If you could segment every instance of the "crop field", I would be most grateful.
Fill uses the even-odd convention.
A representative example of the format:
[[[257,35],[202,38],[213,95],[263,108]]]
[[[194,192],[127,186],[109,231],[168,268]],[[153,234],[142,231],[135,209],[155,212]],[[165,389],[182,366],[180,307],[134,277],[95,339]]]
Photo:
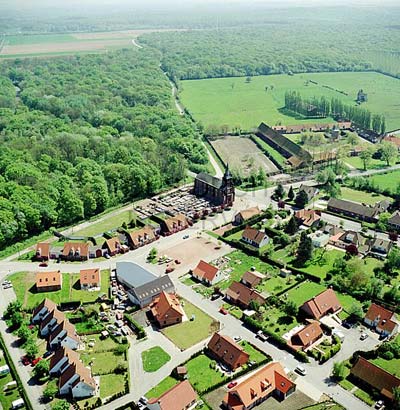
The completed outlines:
[[[250,138],[244,137],[229,136],[210,141],[210,142],[213,147],[218,153],[224,162],[229,164],[232,169],[240,169],[244,175],[248,175],[252,168],[256,171],[261,167],[267,174],[278,170],[274,163],[264,154]]]
[[[46,56],[93,52],[104,52],[109,50],[127,47],[134,47],[132,40],[142,34],[155,31],[163,31],[161,30],[129,30],[127,31],[88,33],[54,34],[30,35],[31,36],[23,35],[6,36],[4,46],[0,51],[0,58],[14,58],[19,57]]]
[[[400,129],[400,119],[398,115],[400,107],[400,80],[374,72],[344,72],[342,73],[304,73],[291,76],[285,75],[276,75],[252,77],[250,83],[243,77],[182,81],[181,101],[192,115],[205,126],[221,126],[227,124],[232,128],[239,127],[245,130],[250,130],[263,121],[270,125],[281,123],[285,125],[304,123],[331,122],[332,118],[305,120],[287,115],[283,110],[285,92],[289,90],[297,90],[304,98],[324,96],[329,99],[333,97],[341,99],[345,103],[350,104],[355,103],[356,95],[359,89],[363,89],[368,95],[368,102],[362,105],[373,113],[384,114],[386,118],[387,130]]]

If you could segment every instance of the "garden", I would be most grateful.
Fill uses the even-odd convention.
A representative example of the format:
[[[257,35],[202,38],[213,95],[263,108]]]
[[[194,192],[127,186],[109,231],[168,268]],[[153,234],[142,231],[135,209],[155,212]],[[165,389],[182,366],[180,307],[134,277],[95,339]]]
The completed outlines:
[[[176,345],[179,349],[184,350],[200,342],[219,329],[219,323],[201,310],[186,300],[181,300],[182,306],[187,316],[188,320],[181,323],[163,329],[162,333]]]
[[[141,353],[142,358],[143,368],[145,372],[154,372],[158,370],[168,362],[171,358],[169,354],[164,351],[161,347],[155,346]]]

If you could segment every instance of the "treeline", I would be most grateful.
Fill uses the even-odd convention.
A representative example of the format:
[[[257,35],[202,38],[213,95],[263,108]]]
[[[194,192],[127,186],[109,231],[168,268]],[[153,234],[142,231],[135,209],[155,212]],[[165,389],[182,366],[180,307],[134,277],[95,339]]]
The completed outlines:
[[[313,97],[308,99],[304,99],[299,92],[293,91],[287,91],[285,94],[285,108],[306,117],[313,117],[318,116],[324,118],[330,116],[334,118],[350,120],[363,128],[372,130],[379,134],[384,134],[386,129],[385,118],[383,115],[373,114],[367,109],[362,107],[343,103],[340,99],[333,98],[329,101],[326,97]]]
[[[162,63],[164,70],[177,80],[210,78],[216,77],[250,76],[289,73],[353,71],[368,71],[372,70],[388,72],[388,65],[381,66],[377,55],[385,56],[393,49],[393,45],[400,41],[400,32],[378,24],[371,25],[371,20],[343,25],[342,22],[332,21],[328,26],[325,22],[315,21],[299,21],[294,16],[289,24],[272,24],[238,28],[222,28],[214,30],[161,33],[154,33],[140,37],[140,41],[157,48],[163,53]],[[397,57],[398,64],[392,63],[389,73],[395,76],[400,76],[400,56]]]
[[[144,50],[124,50],[106,54],[47,59],[17,60],[3,63],[0,67],[0,81],[5,84],[16,84],[21,90],[19,100],[1,88],[0,128],[0,141],[2,148],[0,156],[0,248],[39,233],[53,226],[64,226],[99,213],[110,207],[137,198],[151,195],[183,179],[188,167],[196,172],[206,169],[208,159],[198,134],[192,122],[178,115],[172,102],[170,85],[159,68],[159,59],[154,53]]]

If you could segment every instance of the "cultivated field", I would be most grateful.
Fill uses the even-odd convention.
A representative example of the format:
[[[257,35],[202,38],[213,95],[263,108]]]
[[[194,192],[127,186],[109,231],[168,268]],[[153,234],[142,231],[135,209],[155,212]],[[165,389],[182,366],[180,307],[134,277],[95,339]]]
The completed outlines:
[[[344,103],[353,104],[359,89],[363,89],[368,95],[368,102],[363,105],[373,113],[384,114],[386,118],[387,130],[400,129],[399,105],[400,89],[400,80],[373,72],[365,72],[352,73],[345,73],[307,73],[290,76],[286,75],[277,75],[253,77],[249,83],[245,77],[182,81],[181,101],[196,119],[206,126],[221,126],[227,123],[231,128],[239,126],[246,131],[257,126],[262,121],[274,126],[280,122],[287,125],[308,122],[329,122],[333,119],[309,120],[303,120],[289,116],[279,110],[284,107],[284,95],[287,90],[298,90],[303,97],[324,96],[329,99],[333,97],[341,99]],[[308,81],[315,81],[317,85]]]
[[[261,167],[267,173],[275,172],[279,170],[275,165],[257,146],[250,138],[244,137],[229,136],[217,139],[210,142],[225,163],[228,163],[231,168],[240,170],[245,176],[249,175],[252,169],[256,171]]]
[[[0,58],[4,58],[27,57],[45,55],[47,56],[91,52],[104,52],[108,50],[135,46],[131,41],[140,35],[151,32],[165,30],[130,30],[128,31],[87,33],[55,34],[32,35],[28,36],[24,35],[8,36],[5,37],[4,47],[0,51]]]

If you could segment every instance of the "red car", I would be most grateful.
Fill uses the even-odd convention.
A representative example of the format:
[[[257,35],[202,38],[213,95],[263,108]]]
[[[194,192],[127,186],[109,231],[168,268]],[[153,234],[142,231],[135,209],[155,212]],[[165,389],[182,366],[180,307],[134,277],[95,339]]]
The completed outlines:
[[[230,389],[236,386],[237,384],[237,382],[235,381],[233,381],[231,382],[227,385],[228,390],[229,389]]]
[[[223,314],[223,315],[227,315],[228,313],[228,312],[225,308],[221,307],[219,310],[219,312]]]
[[[31,366],[35,366],[38,362],[42,360],[42,357],[37,357],[39,358],[33,359],[31,364],[33,365]]]
[[[22,364],[25,366],[29,365],[30,363],[31,365],[31,360],[27,357],[26,356],[22,356],[21,359]]]
[[[177,259],[175,261],[176,264],[181,264],[181,261]]]
[[[172,267],[168,267],[165,271],[166,274],[170,273],[174,271],[174,268]]]
[[[45,262],[41,262],[39,265],[39,267],[48,267],[48,264]]]

